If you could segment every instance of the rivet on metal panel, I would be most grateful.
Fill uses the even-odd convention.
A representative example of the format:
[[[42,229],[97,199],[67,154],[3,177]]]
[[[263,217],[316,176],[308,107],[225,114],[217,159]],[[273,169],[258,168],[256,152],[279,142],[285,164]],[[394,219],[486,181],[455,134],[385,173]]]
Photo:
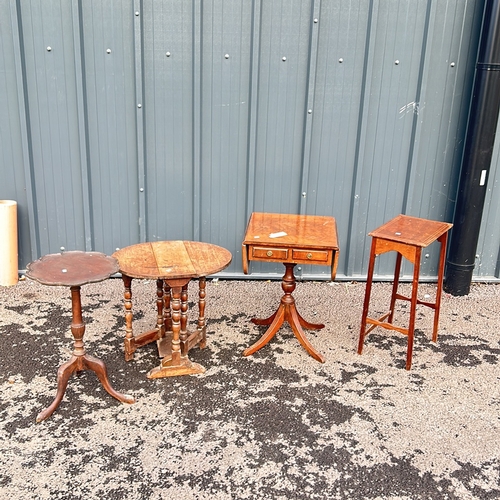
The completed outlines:
[[[453,62],[449,65],[452,67],[455,67],[455,62]]]
[[[166,57],[170,57],[171,55],[171,53],[170,52],[166,52]]]
[[[284,62],[285,62],[287,58],[284,56],[282,58],[283,63]]]
[[[111,49],[108,48],[106,51],[107,54],[110,54],[111,53]]]
[[[303,269],[299,266],[298,268],[297,266],[297,270],[300,271]]]
[[[427,260],[430,256],[430,254],[428,253],[427,254],[426,252],[425,257]]]
[[[140,188],[140,192],[144,192],[144,188]]]
[[[400,63],[400,61],[399,60],[395,60],[395,65],[399,65]]]
[[[229,58],[229,54],[225,54],[224,58],[225,56],[225,59],[227,59]]]
[[[314,18],[314,23],[318,23],[318,18]]]
[[[115,251],[119,251],[120,249],[118,246],[116,249],[115,247]]]
[[[343,58],[339,58],[338,62],[341,63],[345,62],[344,61]]]
[[[50,52],[51,50],[52,52],[52,47],[51,46],[47,46],[46,50]]]
[[[64,252],[65,251],[65,247],[63,246],[60,247],[61,252]]]
[[[140,15],[139,11],[135,11],[135,16],[139,16]]]
[[[306,196],[306,192],[304,192],[306,191],[302,192],[302,197],[305,198]]]
[[[312,114],[312,109],[308,109],[308,114]]]
[[[137,106],[138,108],[142,108],[142,104],[138,104]]]

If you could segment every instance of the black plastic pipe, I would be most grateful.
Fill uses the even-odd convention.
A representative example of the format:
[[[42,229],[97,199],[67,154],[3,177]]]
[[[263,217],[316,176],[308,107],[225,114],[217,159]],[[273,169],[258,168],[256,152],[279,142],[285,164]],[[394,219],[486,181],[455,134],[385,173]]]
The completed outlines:
[[[500,0],[487,0],[485,7],[471,103],[456,206],[445,274],[444,290],[453,295],[460,296],[469,294],[473,273],[490,167],[500,107]]]

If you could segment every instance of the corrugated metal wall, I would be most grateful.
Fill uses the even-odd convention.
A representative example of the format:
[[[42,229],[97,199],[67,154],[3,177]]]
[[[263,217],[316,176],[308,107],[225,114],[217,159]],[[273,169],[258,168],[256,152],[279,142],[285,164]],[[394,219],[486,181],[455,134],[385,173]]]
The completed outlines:
[[[0,0],[0,147],[0,198],[19,201],[20,268],[39,256],[66,248],[107,252],[141,241],[169,239],[196,239],[228,247],[235,259],[225,275],[241,276],[240,248],[248,217],[254,211],[332,215],[337,219],[341,250],[338,277],[361,278],[366,274],[369,246],[368,232],[399,213],[452,221],[484,0],[191,0]],[[499,277],[500,217],[499,151],[497,146],[490,178],[476,276]],[[436,276],[437,250],[431,247],[422,268],[422,276]],[[283,274],[279,265],[254,265],[254,276]],[[329,270],[313,266],[301,269],[303,277],[326,277]],[[392,259],[384,255],[377,268],[378,275],[391,274]]]

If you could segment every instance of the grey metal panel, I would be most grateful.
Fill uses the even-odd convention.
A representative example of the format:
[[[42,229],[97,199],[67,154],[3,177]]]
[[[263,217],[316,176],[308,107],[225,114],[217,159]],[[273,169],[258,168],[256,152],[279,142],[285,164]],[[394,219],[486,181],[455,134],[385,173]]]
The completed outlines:
[[[430,2],[408,0],[402,1],[376,1],[371,14],[366,74],[360,135],[358,163],[356,167],[355,190],[352,202],[353,213],[349,239],[345,248],[348,254],[347,273],[354,276],[366,273],[369,250],[367,233],[403,211],[408,176],[411,165],[408,160],[411,153],[414,124],[413,113],[402,112],[416,100],[422,64],[422,48],[426,31],[427,15]],[[383,255],[377,262],[376,273],[388,274],[393,264],[393,255]]]
[[[478,243],[474,273],[474,278],[489,277],[493,277],[500,278],[500,173],[500,141],[499,134],[497,133],[490,170],[487,181],[487,191],[480,233]],[[497,125],[497,132],[500,123],[500,119]]]
[[[22,77],[20,64],[19,41],[19,34],[17,30],[17,12],[15,3],[9,0],[0,0],[0,110],[0,171],[3,179],[0,185],[0,200],[11,199],[18,203],[18,220],[19,260],[20,264],[31,261],[32,255],[31,250],[30,221],[26,188],[25,168],[29,171],[29,156],[23,134],[25,128],[24,97],[22,91]]]
[[[232,249],[233,260],[228,272],[241,270],[241,243],[246,225],[246,199],[249,107],[250,103],[251,42],[252,24],[252,3],[221,0],[213,0],[203,4],[202,48],[201,89],[201,188],[201,222],[200,239]]]
[[[104,2],[94,0],[81,3],[81,16],[83,39],[85,87],[85,106],[88,143],[88,168],[91,188],[93,244],[95,250],[111,253],[118,247],[122,247],[139,241],[139,193],[137,163],[136,110],[134,52],[134,13],[132,1],[115,0]]]
[[[288,0],[261,2],[259,23],[258,66],[251,69],[259,74],[257,78],[255,121],[255,163],[249,165],[254,185],[251,188],[254,203],[248,203],[251,211],[294,213],[300,213],[304,140],[307,111],[307,90],[313,1]],[[253,271],[277,274],[283,274],[283,265],[255,264],[251,267]]]
[[[341,252],[338,277],[361,278],[366,274],[371,230],[400,212],[440,220],[452,220],[480,25],[484,0],[285,0],[242,2],[237,0],[131,0],[102,2],[95,0],[1,0],[0,103],[5,111],[0,118],[0,173],[7,182],[0,193],[19,202],[21,239],[20,267],[42,254],[65,248],[94,249],[110,253],[116,248],[144,240],[189,239],[209,241],[229,248],[234,260],[226,275],[241,276],[241,240],[251,211],[265,211],[333,215],[337,219]],[[498,145],[490,176],[476,277],[499,276]],[[431,247],[421,269],[422,277],[436,275],[437,251]],[[282,265],[253,265],[254,276],[281,276]],[[303,266],[302,278],[326,277],[329,270],[314,266]],[[393,258],[382,258],[377,267],[378,276],[391,275]]]
[[[319,26],[320,0],[315,0],[312,2],[311,15],[309,21],[311,26],[310,31],[309,58],[307,71],[308,75],[306,91],[307,96],[303,144],[302,176],[301,183],[300,214],[307,214],[307,193],[309,186],[309,179],[311,176],[311,157],[313,116],[315,99],[317,66],[318,64]]]
[[[412,215],[438,220],[452,221],[458,180],[460,160],[463,152],[463,142],[459,139],[465,136],[474,71],[474,65],[470,62],[475,60],[481,20],[481,9],[477,9],[478,2],[451,0],[447,2],[434,2],[430,18],[429,36],[427,41],[425,64],[420,98],[413,110],[404,110],[413,113],[418,122],[413,155],[411,159],[412,167],[406,212]],[[439,245],[435,244],[425,252],[430,256],[423,261],[420,271],[425,275],[437,275]],[[450,23],[449,19],[462,19],[462,24]]]
[[[367,39],[371,17],[371,2],[364,0],[353,2],[322,2],[318,22],[319,32],[318,63],[316,71],[314,102],[312,109],[312,143],[310,157],[310,172],[306,199],[307,203],[306,213],[335,216],[337,223],[341,258],[338,270],[339,274],[346,274],[346,263],[349,257],[349,252],[345,250],[348,239],[352,206],[352,184],[356,169],[361,108],[364,84]],[[307,268],[305,272],[318,274],[319,268]],[[327,276],[328,270],[320,270]]]
[[[201,171],[201,135],[202,137],[201,123],[202,95],[201,97],[202,79],[202,42],[203,20],[202,10],[203,0],[193,0],[193,100],[193,149],[193,240],[199,240],[201,231]]]
[[[255,169],[254,211],[298,213],[300,204],[303,145],[307,98],[307,78],[311,21],[311,2],[300,0],[283,0],[262,3],[260,23],[259,60],[258,73],[256,157],[255,165],[249,167]]]
[[[29,135],[32,152],[36,206],[39,230],[40,252],[44,254],[58,251],[62,247],[69,249],[85,249],[85,236],[79,148],[80,147],[78,126],[72,15],[72,4],[68,2],[34,0],[30,2],[21,2],[22,32],[26,72],[27,102],[29,117]]]
[[[87,130],[85,118],[86,118],[85,106],[83,50],[82,45],[81,14],[78,0],[72,0],[72,11],[73,37],[75,66],[75,75],[77,110],[78,130],[81,147],[79,148],[80,158],[83,209],[85,242],[85,250],[89,251],[93,249],[92,224],[91,209],[91,196],[88,163],[88,158],[86,130]]]
[[[143,63],[144,57],[143,53],[144,49],[143,44],[143,17],[141,12],[142,6],[142,0],[134,0],[133,4],[134,8],[134,40],[135,84],[136,122],[137,162],[137,172],[139,188],[139,229],[140,241],[144,243],[147,239],[146,234],[147,225],[146,198],[145,186],[146,182],[145,134],[144,95],[144,84]]]
[[[146,169],[147,234],[147,240],[182,239],[192,239],[194,234],[193,219],[193,93],[200,90],[193,88],[194,73],[200,70],[193,66],[193,11],[191,3],[180,0],[163,1],[145,1],[143,6],[144,40],[145,146],[147,162]]]

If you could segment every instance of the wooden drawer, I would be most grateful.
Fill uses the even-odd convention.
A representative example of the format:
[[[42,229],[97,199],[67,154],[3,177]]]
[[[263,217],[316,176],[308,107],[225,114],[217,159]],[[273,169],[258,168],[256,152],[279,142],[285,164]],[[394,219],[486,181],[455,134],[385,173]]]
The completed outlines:
[[[302,250],[294,249],[292,251],[292,260],[308,261],[316,263],[320,262],[324,263],[328,263],[329,259],[329,251]]]
[[[286,261],[288,258],[288,248],[281,248],[259,247],[252,247],[252,257],[257,258],[264,259],[268,259],[282,261]]]

